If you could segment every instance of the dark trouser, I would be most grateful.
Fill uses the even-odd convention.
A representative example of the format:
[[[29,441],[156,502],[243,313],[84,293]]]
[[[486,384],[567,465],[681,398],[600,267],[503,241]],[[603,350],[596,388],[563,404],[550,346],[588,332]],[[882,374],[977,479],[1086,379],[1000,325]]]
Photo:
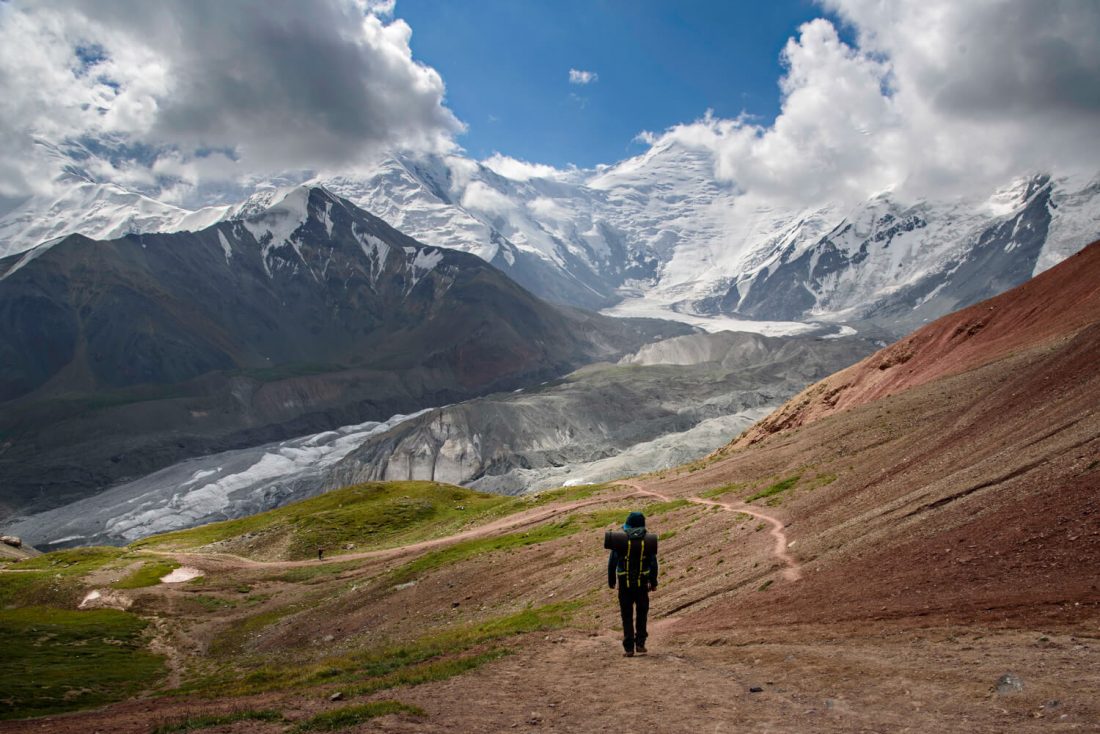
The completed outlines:
[[[635,645],[644,646],[647,638],[647,620],[649,605],[648,590],[645,584],[641,584],[627,588],[620,584],[618,597],[624,632],[623,645],[626,652],[634,652]],[[634,611],[636,607],[636,626],[634,619]]]

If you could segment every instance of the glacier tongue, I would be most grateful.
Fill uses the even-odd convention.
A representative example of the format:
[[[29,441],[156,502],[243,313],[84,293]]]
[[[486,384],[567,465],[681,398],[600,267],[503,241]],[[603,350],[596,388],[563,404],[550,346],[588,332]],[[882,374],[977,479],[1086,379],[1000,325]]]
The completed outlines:
[[[230,451],[188,460],[77,502],[27,518],[11,526],[43,547],[67,542],[124,544],[146,536],[256,513],[320,492],[320,482],[312,481],[372,436],[387,431],[430,410],[426,409],[409,415],[396,415],[383,422],[368,422],[248,449]]]

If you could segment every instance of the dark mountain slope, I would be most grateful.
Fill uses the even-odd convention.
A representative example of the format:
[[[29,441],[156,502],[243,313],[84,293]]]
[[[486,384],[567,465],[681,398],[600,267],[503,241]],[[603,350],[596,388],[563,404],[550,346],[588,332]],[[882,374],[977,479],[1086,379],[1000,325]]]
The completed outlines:
[[[422,245],[322,188],[295,188],[269,208],[245,220],[221,223],[200,232],[130,236],[103,243],[76,236],[0,262],[0,473],[5,480],[2,501],[13,507],[55,505],[190,455],[256,443],[454,401],[555,376],[594,359],[618,355],[658,335],[685,333],[687,327],[653,322],[625,322],[548,306],[475,256]]]

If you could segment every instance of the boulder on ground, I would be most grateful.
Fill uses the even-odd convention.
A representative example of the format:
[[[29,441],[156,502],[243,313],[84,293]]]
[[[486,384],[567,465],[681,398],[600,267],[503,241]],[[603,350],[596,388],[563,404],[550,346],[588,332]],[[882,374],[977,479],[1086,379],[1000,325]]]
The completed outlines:
[[[23,544],[21,538],[16,536],[6,535],[2,535],[0,538],[0,542],[13,547],[17,548],[21,548]]]

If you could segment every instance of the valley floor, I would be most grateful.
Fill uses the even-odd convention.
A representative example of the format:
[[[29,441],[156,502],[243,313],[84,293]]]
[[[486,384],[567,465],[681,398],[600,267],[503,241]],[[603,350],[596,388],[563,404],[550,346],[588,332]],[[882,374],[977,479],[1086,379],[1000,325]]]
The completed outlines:
[[[22,650],[0,674],[0,716],[46,716],[0,722],[0,732],[290,732],[326,730],[412,732],[591,731],[716,732],[1100,732],[1100,379],[1100,325],[1092,324],[922,382],[912,381],[921,359],[871,361],[859,368],[889,383],[891,393],[801,425],[780,420],[829,395],[816,386],[731,446],[682,468],[607,485],[570,488],[523,498],[501,497],[423,481],[352,486],[264,514],[150,538],[123,549],[65,551],[7,565],[0,577],[0,642]],[[661,583],[652,596],[650,655],[626,659],[620,653],[616,596],[607,588],[600,536],[636,508],[645,512],[650,530],[660,534]],[[76,668],[79,659],[109,660],[115,644],[134,646],[139,622],[167,663],[163,675],[150,675],[147,659],[101,699],[81,698],[109,670]],[[103,590],[117,640],[82,629],[77,604],[89,589]],[[178,585],[156,580],[177,564],[196,568],[204,576]],[[947,329],[948,338],[979,341],[992,331]],[[102,708],[60,714],[79,705]],[[57,644],[67,634],[80,645]]]
[[[662,732],[1037,731],[1097,731],[1100,712],[1100,623],[1095,603],[1027,605],[1000,619],[996,611],[954,622],[947,608],[912,615],[869,603],[834,620],[825,608],[810,622],[769,624],[724,613],[716,626],[714,603],[740,596],[797,592],[803,571],[787,549],[785,512],[738,502],[722,502],[692,495],[679,503],[653,489],[669,482],[627,482],[591,497],[523,511],[460,533],[387,550],[345,554],[329,561],[256,561],[229,554],[167,553],[228,585],[256,581],[258,572],[364,564],[373,576],[379,567],[429,550],[538,525],[587,508],[617,506],[654,494],[662,501],[651,524],[675,528],[665,546],[665,582],[654,594],[649,655],[622,658],[614,591],[591,592],[589,579],[600,578],[602,553],[593,548],[587,559],[531,544],[505,572],[527,604],[550,604],[571,585],[586,601],[567,626],[513,637],[508,654],[462,675],[357,697],[354,702],[397,699],[420,712],[384,715],[345,730],[398,732],[601,731],[625,728]],[[328,698],[354,684],[354,678],[343,685],[312,685],[250,695],[144,697],[101,709],[32,721],[0,722],[0,731],[117,732],[181,731],[202,716],[243,716],[278,711],[279,721],[246,720],[197,728],[213,732],[280,732],[346,705]],[[354,626],[361,635],[373,613],[441,619],[467,616],[461,605],[500,595],[501,577],[484,558],[473,561],[481,570],[459,569],[460,585],[445,582],[383,610],[355,609],[323,622],[308,617],[282,631],[269,646],[297,647],[291,640],[329,629],[340,637]],[[188,653],[209,644],[209,630],[177,617],[167,638],[176,649],[169,662],[181,666]],[[197,593],[163,585],[147,590],[144,604],[179,616],[180,598]],[[741,564],[727,587],[720,576],[689,564]],[[310,593],[304,588],[284,589],[283,605],[299,604]],[[730,531],[744,533],[733,546],[723,539]],[[695,538],[691,545],[674,541],[681,531]],[[746,588],[745,570],[761,570]],[[584,576],[586,583],[561,584],[574,575]],[[808,611],[787,607],[787,615]]]

